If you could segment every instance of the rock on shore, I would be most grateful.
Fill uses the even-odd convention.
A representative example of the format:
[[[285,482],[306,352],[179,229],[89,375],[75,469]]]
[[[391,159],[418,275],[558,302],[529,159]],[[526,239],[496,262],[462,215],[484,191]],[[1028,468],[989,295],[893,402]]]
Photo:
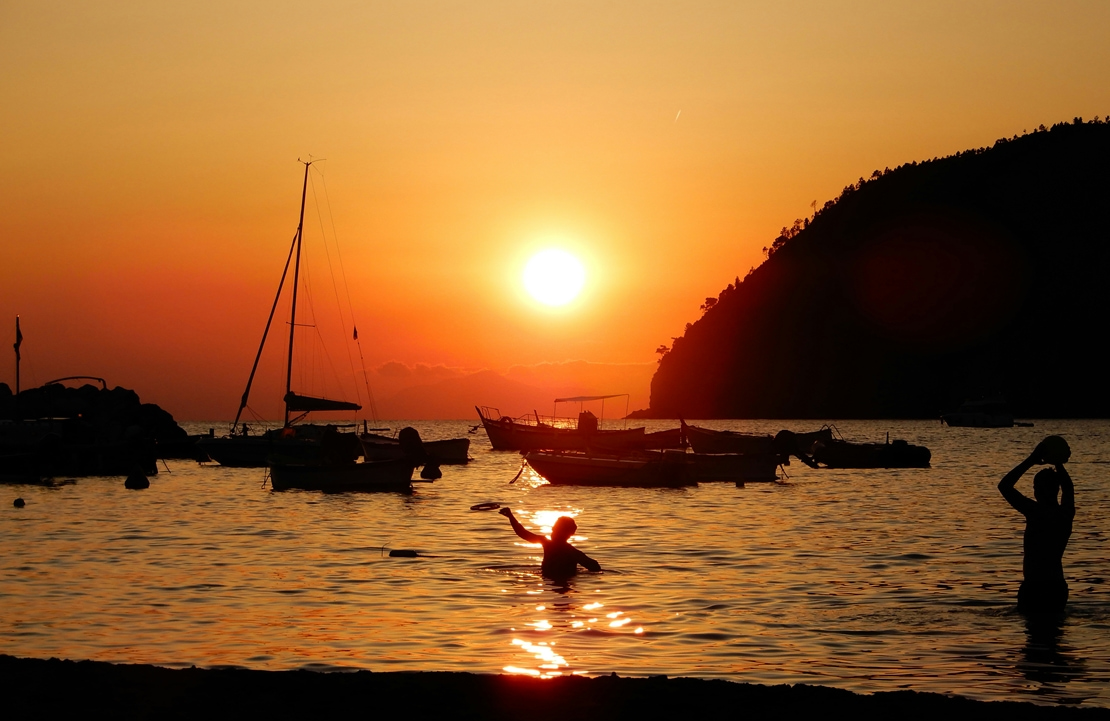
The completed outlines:
[[[975,718],[980,719],[1110,719],[1106,709],[1038,706],[1019,702],[981,702],[935,694],[903,691],[862,695],[822,686],[765,686],[683,678],[565,677],[546,681],[526,677],[447,672],[368,672],[257,671],[237,669],[169,669],[146,665],[116,665],[102,662],[23,659],[0,655],[0,694],[5,718],[75,718],[106,717],[118,719],[305,718],[388,718],[511,719],[575,721],[592,719],[797,718],[899,719]]]

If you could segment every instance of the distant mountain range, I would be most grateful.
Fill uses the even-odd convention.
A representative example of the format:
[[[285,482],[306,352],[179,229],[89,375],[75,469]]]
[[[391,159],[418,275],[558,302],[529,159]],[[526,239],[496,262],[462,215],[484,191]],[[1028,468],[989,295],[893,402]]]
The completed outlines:
[[[651,363],[591,363],[583,361],[562,362],[512,366],[504,372],[421,366],[413,369],[395,362],[377,369],[374,380],[375,392],[381,400],[377,403],[379,418],[470,419],[477,423],[476,404],[496,407],[504,414],[516,417],[535,410],[544,415],[553,413],[553,400],[557,397],[619,393],[631,393],[631,408],[644,404],[653,368]],[[625,415],[626,407],[624,400],[614,399],[605,406],[605,418],[613,419]],[[577,415],[578,406],[560,408],[560,415]],[[601,414],[601,405],[589,407],[597,414]]]
[[[1110,277],[1110,123],[1075,120],[978,149],[878,172],[851,185],[809,219],[797,221],[769,246],[767,261],[705,303],[704,312],[662,356],[652,383],[649,415],[656,417],[721,418],[933,418],[971,398],[1001,395],[1021,417],[1110,417],[1110,387],[1106,349]]]

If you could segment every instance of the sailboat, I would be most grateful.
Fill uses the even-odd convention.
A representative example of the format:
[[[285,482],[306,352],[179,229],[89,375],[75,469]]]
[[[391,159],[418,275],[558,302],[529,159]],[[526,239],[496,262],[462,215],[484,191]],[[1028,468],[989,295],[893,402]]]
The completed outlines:
[[[311,412],[330,411],[358,411],[362,407],[356,403],[300,394],[292,390],[293,358],[297,324],[297,307],[304,219],[309,170],[314,161],[301,161],[305,166],[299,221],[260,344],[230,432],[227,436],[203,438],[197,443],[207,456],[222,465],[236,467],[266,467],[271,458],[278,457],[290,462],[313,464],[334,464],[353,463],[362,453],[361,443],[354,432],[340,432],[335,425],[297,424]],[[284,425],[279,429],[274,429],[252,436],[246,423],[239,423],[247,406],[251,389],[291,264],[294,270],[289,325],[288,353],[286,372]]]

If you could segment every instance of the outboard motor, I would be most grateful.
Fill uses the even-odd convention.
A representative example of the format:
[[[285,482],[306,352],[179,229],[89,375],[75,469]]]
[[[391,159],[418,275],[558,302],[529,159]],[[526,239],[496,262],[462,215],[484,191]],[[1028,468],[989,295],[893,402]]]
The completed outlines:
[[[422,465],[428,457],[418,432],[413,427],[405,427],[399,431],[397,438],[405,458],[413,461],[415,465]]]
[[[784,457],[791,455],[796,457],[809,467],[814,468],[818,467],[817,463],[799,447],[798,438],[794,432],[787,430],[781,430],[775,437],[772,442],[772,448],[773,452]]]
[[[404,427],[398,434],[398,440],[405,457],[415,465],[423,465],[420,476],[423,480],[435,480],[443,476],[438,464],[428,454],[417,431],[411,427]]]

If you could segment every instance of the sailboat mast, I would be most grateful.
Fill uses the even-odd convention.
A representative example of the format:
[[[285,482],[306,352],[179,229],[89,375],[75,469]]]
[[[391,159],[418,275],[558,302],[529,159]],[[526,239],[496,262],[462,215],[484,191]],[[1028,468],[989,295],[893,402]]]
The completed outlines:
[[[286,395],[287,399],[291,391],[291,379],[294,345],[294,338],[296,323],[296,311],[299,281],[299,271],[301,256],[301,248],[303,233],[303,219],[305,208],[308,175],[312,160],[304,162],[305,172],[302,190],[302,198],[296,238],[296,259],[294,269],[294,274],[291,307],[287,367]],[[285,425],[288,426],[290,413],[288,399],[285,410]]]

